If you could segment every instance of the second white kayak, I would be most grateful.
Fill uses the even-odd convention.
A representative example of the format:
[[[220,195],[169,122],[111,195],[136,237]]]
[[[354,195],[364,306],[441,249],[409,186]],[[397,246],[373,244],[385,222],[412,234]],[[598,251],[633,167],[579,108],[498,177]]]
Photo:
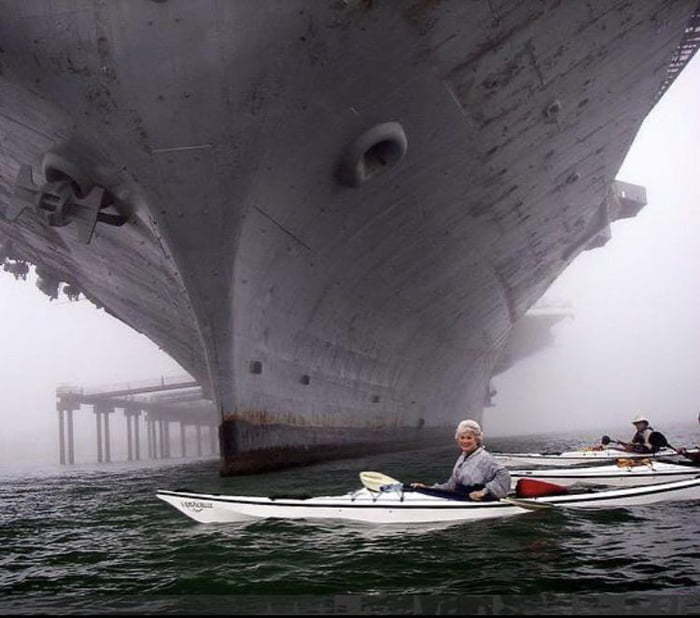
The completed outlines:
[[[629,487],[692,479],[700,475],[700,467],[689,465],[680,465],[655,461],[651,461],[646,465],[636,465],[632,467],[616,465],[605,465],[583,468],[550,469],[536,470],[510,470],[513,488],[520,479],[535,479],[568,487],[575,484],[603,485],[617,487]]]
[[[525,466],[529,465],[562,466],[586,464],[610,464],[621,458],[636,460],[648,459],[670,461],[680,461],[684,458],[671,449],[662,449],[654,454],[637,454],[614,449],[606,449],[602,450],[583,450],[558,453],[492,453],[502,464],[509,466]]]

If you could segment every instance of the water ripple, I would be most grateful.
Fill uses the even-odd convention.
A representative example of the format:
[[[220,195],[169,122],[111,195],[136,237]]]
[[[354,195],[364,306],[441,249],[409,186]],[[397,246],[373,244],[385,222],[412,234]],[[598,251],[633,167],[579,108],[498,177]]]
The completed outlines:
[[[273,492],[305,491],[319,495],[343,492],[357,486],[357,469],[378,469],[403,480],[444,480],[456,455],[452,449],[434,449],[428,454],[392,454],[252,477],[219,479],[216,462],[137,469],[82,468],[62,474],[4,475],[0,493],[0,599],[14,611],[66,608],[81,612],[107,607],[155,612],[182,606],[182,599],[192,594],[224,599],[226,595],[398,595],[515,595],[562,594],[577,595],[662,592],[698,592],[697,577],[700,565],[698,504],[673,503],[644,507],[603,511],[559,510],[524,514],[517,517],[461,524],[416,526],[409,530],[349,523],[270,520],[207,526],[192,522],[154,498],[156,488],[190,487],[217,493],[264,495]]]

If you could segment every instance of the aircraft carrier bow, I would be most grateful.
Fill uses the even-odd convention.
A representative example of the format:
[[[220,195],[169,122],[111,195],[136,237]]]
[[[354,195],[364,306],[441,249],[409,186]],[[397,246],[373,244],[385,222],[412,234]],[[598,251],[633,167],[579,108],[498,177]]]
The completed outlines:
[[[646,201],[644,189],[615,180],[616,174],[645,116],[697,48],[700,29],[696,0],[503,1],[377,0],[187,2],[166,1],[35,0],[2,3],[0,30],[0,257],[6,270],[22,277],[35,264],[39,287],[51,297],[82,294],[159,345],[196,379],[221,412],[220,441],[224,473],[249,472],[319,459],[427,444],[467,415],[478,419],[493,394],[489,381],[500,365],[513,328],[578,253],[607,243],[613,220],[634,216]]]

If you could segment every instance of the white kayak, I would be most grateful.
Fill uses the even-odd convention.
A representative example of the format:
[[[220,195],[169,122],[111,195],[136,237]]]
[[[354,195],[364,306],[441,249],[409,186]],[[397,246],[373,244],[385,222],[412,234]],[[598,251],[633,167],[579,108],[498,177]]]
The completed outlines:
[[[500,462],[507,466],[539,465],[546,466],[561,466],[585,464],[598,464],[613,463],[618,459],[630,459],[635,460],[648,459],[670,461],[680,461],[684,458],[671,449],[662,449],[653,454],[639,454],[616,449],[605,449],[601,450],[583,450],[558,453],[503,453],[493,452],[492,455]]]
[[[576,484],[602,485],[620,487],[626,487],[646,485],[673,481],[688,480],[700,476],[700,467],[691,465],[681,465],[650,460],[647,464],[627,466],[615,464],[583,468],[550,469],[538,470],[511,470],[510,474],[513,488],[520,479],[535,479],[567,487]]]
[[[600,508],[635,506],[667,501],[687,501],[700,499],[700,477],[690,480],[637,487],[544,497],[511,502],[507,499],[487,502],[465,501],[426,495],[416,492],[390,491],[374,492],[365,488],[344,495],[307,498],[278,498],[231,496],[160,490],[155,495],[197,522],[212,523],[236,522],[259,518],[326,520],[348,520],[378,524],[403,524],[468,521],[521,514],[533,509],[553,507]]]

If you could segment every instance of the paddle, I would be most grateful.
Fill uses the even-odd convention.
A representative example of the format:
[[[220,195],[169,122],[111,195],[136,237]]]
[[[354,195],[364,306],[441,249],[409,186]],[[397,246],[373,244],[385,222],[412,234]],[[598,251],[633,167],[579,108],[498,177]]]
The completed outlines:
[[[653,448],[659,450],[663,448],[669,448],[680,454],[680,450],[669,444],[666,438],[662,433],[658,432],[652,432],[649,437],[649,441]]]
[[[680,450],[671,445],[663,434],[659,432],[652,432],[648,440],[654,449],[659,450],[663,448],[670,448],[679,454],[683,454]],[[627,447],[629,444],[620,440],[612,439],[609,436],[605,435],[601,439],[601,443],[604,447],[613,442]]]
[[[554,504],[548,503],[541,503],[530,500],[506,497],[499,499],[500,502],[507,503],[526,509],[531,510],[545,510],[557,508]]]
[[[398,480],[378,472],[368,471],[362,471],[359,476],[364,487],[373,492],[382,492],[393,491],[403,488],[403,484]],[[501,502],[511,504],[527,510],[535,510],[554,509],[555,505],[547,503],[540,503],[530,500],[505,497],[498,500]]]
[[[619,440],[613,439],[606,435],[604,435],[601,439],[601,443],[603,446],[607,446],[611,443],[621,444],[619,445],[627,446],[627,443],[624,442]]]
[[[636,452],[634,451],[630,451],[626,450],[631,446],[629,443],[615,439],[611,439],[608,435],[604,435],[601,439],[602,446],[607,446],[612,443],[618,444],[625,448],[625,452]]]
[[[700,457],[697,453],[693,454],[688,453],[686,448],[683,447],[679,449],[671,445],[663,434],[659,432],[653,432],[649,438],[650,443],[656,448],[661,449],[666,447],[671,449],[681,456],[687,459],[694,464],[700,463]]]

